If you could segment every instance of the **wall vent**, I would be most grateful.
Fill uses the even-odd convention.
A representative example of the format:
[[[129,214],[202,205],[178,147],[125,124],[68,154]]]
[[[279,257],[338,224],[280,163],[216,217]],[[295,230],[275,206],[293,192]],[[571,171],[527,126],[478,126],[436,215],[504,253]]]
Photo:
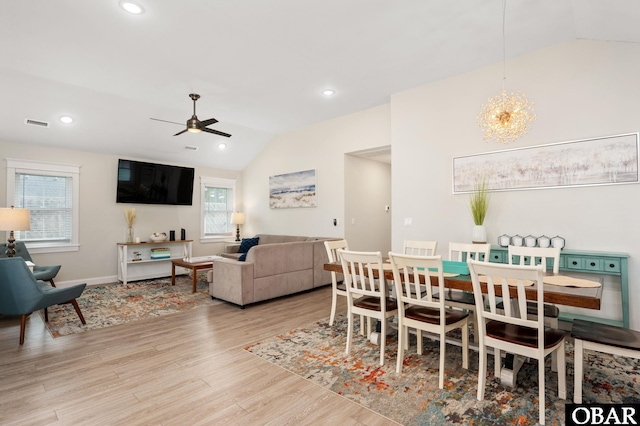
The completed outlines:
[[[47,128],[49,127],[49,123],[48,122],[30,119],[25,119],[25,124],[30,125]]]
[[[198,149],[198,147],[194,146],[190,146],[186,145],[188,146],[183,147],[187,150],[197,151]]]

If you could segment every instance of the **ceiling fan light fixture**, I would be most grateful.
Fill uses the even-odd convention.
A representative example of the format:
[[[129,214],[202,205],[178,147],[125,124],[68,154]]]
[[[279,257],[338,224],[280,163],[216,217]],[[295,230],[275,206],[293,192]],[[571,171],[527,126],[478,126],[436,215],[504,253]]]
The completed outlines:
[[[188,131],[193,133],[197,133],[201,132],[201,131],[197,117],[194,116],[186,122]]]
[[[219,145],[218,143],[218,147],[220,150],[224,150],[225,149],[227,145],[224,143],[220,143]]]
[[[72,117],[68,116],[61,116],[59,119],[59,121],[65,124],[69,124],[73,123],[74,119]]]
[[[326,89],[322,91],[322,94],[328,97],[333,95],[335,94],[335,90],[330,89]]]

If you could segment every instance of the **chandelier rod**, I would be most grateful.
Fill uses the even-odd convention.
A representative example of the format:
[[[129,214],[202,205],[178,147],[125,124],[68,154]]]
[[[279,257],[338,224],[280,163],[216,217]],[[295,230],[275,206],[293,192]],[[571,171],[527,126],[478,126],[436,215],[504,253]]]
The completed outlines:
[[[506,19],[506,0],[503,0],[503,24],[502,28],[503,50],[503,91],[505,90],[506,82],[506,38],[505,31],[506,23],[505,25]]]

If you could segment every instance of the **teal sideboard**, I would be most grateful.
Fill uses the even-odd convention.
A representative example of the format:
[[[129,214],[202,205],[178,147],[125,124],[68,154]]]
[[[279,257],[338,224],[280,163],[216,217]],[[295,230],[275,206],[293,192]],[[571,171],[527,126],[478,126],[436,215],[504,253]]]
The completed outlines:
[[[620,278],[621,288],[621,299],[623,319],[624,320],[620,321],[563,312],[560,313],[560,320],[571,322],[574,318],[582,318],[629,328],[629,301],[628,278],[628,263],[629,255],[625,253],[601,252],[597,252],[577,250],[562,250],[561,252],[559,270],[567,272],[577,272],[589,274],[616,276]],[[495,246],[491,248],[490,257],[490,261],[497,263],[508,263],[508,248]],[[548,264],[548,269],[551,269],[552,264]],[[529,259],[525,259],[525,263],[529,263]]]

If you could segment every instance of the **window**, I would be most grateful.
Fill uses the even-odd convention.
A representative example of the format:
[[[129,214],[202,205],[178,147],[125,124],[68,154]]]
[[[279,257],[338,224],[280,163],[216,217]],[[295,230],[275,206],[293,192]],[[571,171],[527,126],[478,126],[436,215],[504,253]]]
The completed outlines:
[[[79,166],[19,160],[7,159],[7,206],[13,205],[17,208],[28,208],[30,213],[30,231],[15,231],[15,239],[26,243],[30,251],[36,253],[59,251],[77,251],[79,246],[78,232],[79,178]]]
[[[233,228],[231,224],[231,216],[234,210],[236,189],[236,180],[201,177],[201,206],[202,210],[201,217],[201,240],[227,238],[232,236]]]

